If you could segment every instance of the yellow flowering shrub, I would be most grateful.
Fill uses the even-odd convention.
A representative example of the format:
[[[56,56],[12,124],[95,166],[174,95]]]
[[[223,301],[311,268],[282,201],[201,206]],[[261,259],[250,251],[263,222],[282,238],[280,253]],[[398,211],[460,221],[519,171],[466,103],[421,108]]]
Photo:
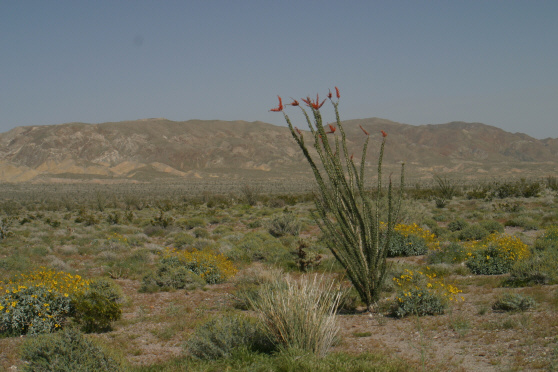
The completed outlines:
[[[221,254],[217,254],[207,251],[201,251],[197,250],[193,251],[178,251],[175,249],[167,249],[163,254],[161,263],[176,261],[176,260],[187,269],[198,275],[208,283],[211,284],[220,283],[225,281],[236,274],[237,270],[233,264],[228,258]]]
[[[393,278],[394,283],[399,287],[396,297],[391,310],[393,316],[402,317],[409,315],[419,315],[417,316],[443,314],[451,301],[457,302],[465,299],[459,294],[463,292],[455,286],[442,280],[433,272],[427,267],[426,270],[413,270],[405,269],[401,275]]]
[[[388,256],[392,257],[399,256],[410,256],[427,254],[428,250],[439,250],[439,242],[435,235],[428,230],[422,228],[415,223],[411,224],[398,224],[394,227],[394,231],[391,237],[389,246],[388,247]],[[381,223],[381,228],[384,233],[384,239],[387,226],[385,223]]]
[[[64,320],[72,314],[72,299],[83,293],[89,287],[89,281],[82,279],[81,276],[42,268],[28,274],[21,274],[9,281],[0,281],[0,333],[12,335],[43,333],[50,332],[62,326]]]
[[[403,236],[407,237],[411,235],[422,238],[426,243],[426,244],[430,250],[438,250],[440,246],[440,243],[435,234],[428,230],[422,228],[415,223],[409,225],[403,224],[398,224],[394,227],[394,231],[400,232]]]
[[[503,234],[492,234],[481,241],[465,243],[464,246],[467,252],[467,259],[466,264],[473,273],[477,274],[492,275],[508,273],[516,263],[530,257],[530,248],[517,237]]]
[[[45,268],[40,269],[27,274],[20,274],[10,281],[0,281],[0,334],[13,335],[47,333],[62,327],[68,317],[75,317],[78,322],[87,315],[90,320],[106,324],[102,318],[107,315],[96,311],[93,315],[81,309],[86,299],[89,303],[102,301],[106,305],[110,302],[113,306],[114,310],[110,316],[110,320],[116,320],[120,315],[120,306],[117,302],[118,298],[113,291],[99,291],[95,282],[83,279],[81,276]]]

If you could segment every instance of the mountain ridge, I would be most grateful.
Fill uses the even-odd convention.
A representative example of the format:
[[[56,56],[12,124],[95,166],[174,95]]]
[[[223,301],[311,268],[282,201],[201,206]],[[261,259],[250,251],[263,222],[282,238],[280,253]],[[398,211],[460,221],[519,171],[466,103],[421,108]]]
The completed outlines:
[[[262,178],[277,180],[311,177],[310,170],[287,127],[261,122],[206,120],[173,121],[161,118],[91,124],[77,122],[53,125],[17,127],[0,135],[0,182],[23,182],[98,181],[146,182],[161,179],[239,179]],[[550,138],[539,140],[522,133],[509,133],[499,128],[480,123],[453,122],[442,124],[410,125],[379,118],[368,118],[343,121],[348,145],[358,162],[365,136],[360,126],[370,133],[370,146],[366,164],[373,171],[381,138],[380,129],[389,133],[385,154],[385,166],[388,171],[395,171],[401,162],[407,162],[407,172],[415,178],[431,178],[433,174],[452,173],[472,178],[481,175],[516,175],[527,176],[556,172],[558,164],[558,139]],[[310,144],[312,138],[309,132],[304,133]]]

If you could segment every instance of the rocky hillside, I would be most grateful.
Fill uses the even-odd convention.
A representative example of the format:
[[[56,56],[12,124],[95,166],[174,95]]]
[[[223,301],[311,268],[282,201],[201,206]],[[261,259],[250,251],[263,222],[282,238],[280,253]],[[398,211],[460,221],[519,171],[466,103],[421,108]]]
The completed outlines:
[[[165,178],[228,179],[264,178],[278,180],[310,176],[308,167],[287,128],[260,122],[199,121],[176,122],[163,119],[145,119],[143,120],[97,124],[73,123],[57,125],[19,127],[0,135],[0,182],[44,182],[77,180],[103,182],[138,181],[151,181]],[[464,177],[475,177],[479,175],[544,175],[558,170],[558,139],[537,140],[521,133],[513,134],[484,124],[455,122],[447,124],[412,126],[375,118],[348,121],[344,123],[350,147],[358,159],[364,138],[360,125],[372,134],[367,164],[373,167],[381,139],[380,129],[389,133],[386,149],[386,167],[394,170],[401,161],[406,161],[409,176],[427,178],[435,174],[449,172]]]

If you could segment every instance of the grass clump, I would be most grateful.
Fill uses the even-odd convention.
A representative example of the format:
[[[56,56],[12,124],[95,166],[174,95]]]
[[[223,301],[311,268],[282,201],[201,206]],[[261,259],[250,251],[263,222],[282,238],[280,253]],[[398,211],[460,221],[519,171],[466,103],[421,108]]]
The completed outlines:
[[[533,298],[516,293],[506,293],[499,298],[492,306],[492,310],[499,311],[512,312],[525,311],[534,308],[536,304],[535,300]]]
[[[147,292],[155,290],[159,287],[166,290],[171,289],[191,289],[200,286],[200,279],[209,284],[215,284],[224,282],[236,274],[237,270],[231,261],[221,254],[216,254],[206,251],[178,251],[175,249],[167,249],[163,254],[158,267],[155,273],[149,274],[143,278],[143,283],[142,290]]]
[[[302,227],[300,222],[293,213],[283,213],[280,215],[275,217],[269,222],[268,231],[272,236],[276,237],[280,237],[288,235],[298,236]]]
[[[192,290],[203,286],[205,282],[200,276],[190,270],[176,257],[168,257],[161,260],[157,268],[154,272],[150,273],[143,277],[142,284],[140,288],[140,292],[146,292],[167,291],[175,289],[183,289]]]
[[[506,284],[512,286],[545,285],[558,283],[558,228],[552,226],[541,236],[536,239],[532,253],[527,259],[517,262],[510,271],[510,277],[506,280]]]
[[[485,238],[490,234],[489,231],[479,224],[474,223],[458,231],[457,235],[458,239],[462,241],[474,241],[481,240]]]
[[[268,353],[274,350],[274,346],[270,341],[266,334],[256,320],[240,315],[227,315],[213,318],[208,321],[197,328],[192,336],[188,341],[186,347],[188,354],[196,358],[206,360],[212,360],[230,357],[234,350],[242,347],[255,352],[264,352]]]
[[[324,357],[335,340],[338,332],[338,327],[335,320],[335,313],[338,307],[341,296],[341,292],[336,289],[332,283],[328,285],[323,277],[314,274],[313,278],[302,277],[298,281],[290,277],[283,279],[279,278],[270,283],[264,284],[260,287],[259,297],[250,304],[256,311],[272,341],[284,349],[294,348],[313,353]]]
[[[111,326],[112,322],[120,319],[122,313],[121,296],[120,290],[108,279],[103,278],[91,282],[88,288],[77,296],[75,303],[75,313],[74,320],[81,325],[84,332],[99,332],[111,330]]]
[[[83,372],[96,371],[117,372],[126,370],[123,364],[118,360],[111,356],[101,347],[75,329],[69,329],[53,334],[30,337],[27,337],[21,347],[21,358],[25,363],[21,370],[31,372]]]
[[[450,231],[454,232],[463,230],[470,225],[469,224],[466,220],[465,220],[461,218],[457,218],[449,223],[448,226],[447,226]]]
[[[430,264],[458,264],[466,261],[468,257],[463,246],[459,243],[455,242],[452,242],[440,248],[439,250],[433,251],[427,256],[427,262]]]
[[[234,243],[234,247],[226,253],[227,257],[233,260],[248,262],[257,261],[262,261],[270,263],[291,262],[292,258],[291,250],[283,245],[280,240],[265,232],[258,231],[247,233]]]

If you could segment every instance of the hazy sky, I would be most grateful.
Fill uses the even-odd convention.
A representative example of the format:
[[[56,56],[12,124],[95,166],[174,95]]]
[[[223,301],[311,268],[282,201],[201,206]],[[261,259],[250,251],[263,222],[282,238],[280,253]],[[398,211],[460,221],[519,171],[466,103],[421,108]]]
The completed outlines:
[[[78,121],[92,123],[162,117],[173,120],[208,119],[262,121],[283,125],[283,115],[267,111],[278,104],[276,95],[298,98],[339,87],[342,94],[341,119],[379,117],[409,124],[434,124],[455,121],[480,122],[514,132],[522,132],[538,138],[558,137],[558,1],[473,1],[339,1],[240,0],[126,1],[44,1],[0,1],[0,132],[17,126],[55,124]]]

